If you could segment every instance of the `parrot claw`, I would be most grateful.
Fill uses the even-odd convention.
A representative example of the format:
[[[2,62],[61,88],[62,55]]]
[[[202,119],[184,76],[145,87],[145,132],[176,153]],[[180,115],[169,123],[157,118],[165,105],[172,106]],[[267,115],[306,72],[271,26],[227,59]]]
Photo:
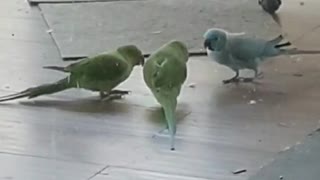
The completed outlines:
[[[240,82],[249,83],[253,82],[255,78],[241,78],[240,80],[242,81]]]
[[[265,73],[261,72],[257,74],[256,78],[258,79],[262,79],[264,76],[264,74]]]
[[[112,94],[110,95],[114,94],[127,95],[131,93],[131,91],[117,90],[113,90],[108,94]]]
[[[231,83],[231,80],[223,80],[223,82],[222,80],[223,84],[227,84]]]
[[[232,78],[230,79],[225,80],[221,81],[224,83],[222,84],[236,83],[240,81],[240,79],[238,78]]]
[[[247,83],[251,82],[250,83],[254,81],[254,79],[259,79],[263,78],[263,72],[258,72],[258,70],[254,70],[255,72],[254,78],[249,78],[239,77],[239,73],[237,72],[236,71],[236,75],[233,77],[229,79],[221,81],[223,82],[223,84],[235,83],[244,82],[242,83]]]
[[[229,79],[221,81],[223,82],[223,84],[235,83],[236,81],[236,83],[239,82],[239,71],[237,70],[235,70],[236,74],[235,76]]]
[[[242,78],[238,77],[240,78],[229,79],[227,80],[223,80],[223,84],[236,83],[242,82],[245,83],[249,83],[253,82],[255,78]]]
[[[102,101],[107,101],[112,100],[119,99],[123,98],[124,95],[128,95],[131,91],[130,91],[114,90],[108,93],[100,92],[100,96]]]
[[[101,99],[101,101],[110,101],[118,99],[122,99],[123,97],[123,95],[119,94],[111,94]]]

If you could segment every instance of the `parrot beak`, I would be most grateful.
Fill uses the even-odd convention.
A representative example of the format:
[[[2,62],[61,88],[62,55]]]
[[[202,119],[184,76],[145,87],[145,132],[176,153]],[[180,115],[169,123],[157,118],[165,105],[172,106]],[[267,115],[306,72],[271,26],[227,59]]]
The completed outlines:
[[[140,65],[143,66],[144,66],[145,61],[144,57],[140,62]]]
[[[204,42],[204,48],[207,49],[208,47],[208,49],[213,51],[214,49],[211,47],[210,40],[206,39]]]

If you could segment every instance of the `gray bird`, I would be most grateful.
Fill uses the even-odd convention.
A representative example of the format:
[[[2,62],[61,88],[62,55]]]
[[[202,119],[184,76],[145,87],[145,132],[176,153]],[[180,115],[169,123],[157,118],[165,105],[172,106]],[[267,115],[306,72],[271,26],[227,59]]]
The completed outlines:
[[[279,8],[282,3],[281,0],[259,0],[258,2],[260,6],[262,6],[263,9],[267,12],[271,14],[274,14]]]
[[[224,84],[232,82],[239,82],[239,80],[243,80],[245,82],[251,82],[259,76],[258,65],[266,59],[277,56],[282,55],[307,54],[320,54],[320,51],[306,50],[301,50],[294,48],[283,49],[283,47],[291,46],[290,42],[279,43],[285,38],[281,35],[271,40],[267,40],[256,38],[252,38],[245,35],[245,33],[230,33],[223,29],[213,28],[208,30],[204,35],[204,46],[207,51],[208,56],[213,60],[232,69],[236,74],[235,76],[229,79],[223,81]],[[243,69],[248,69],[253,70],[255,74],[254,78],[239,78],[239,71]]]

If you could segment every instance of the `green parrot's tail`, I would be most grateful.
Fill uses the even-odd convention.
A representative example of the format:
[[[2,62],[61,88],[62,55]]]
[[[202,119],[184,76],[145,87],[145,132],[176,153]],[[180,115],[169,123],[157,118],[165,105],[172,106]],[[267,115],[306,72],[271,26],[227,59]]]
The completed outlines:
[[[170,135],[171,146],[171,150],[175,150],[174,135],[175,137],[176,131],[176,123],[175,110],[176,105],[172,104],[168,104],[170,105],[164,105],[163,107],[165,115],[167,122],[168,128]]]
[[[42,68],[47,69],[55,70],[65,72],[69,72],[65,67],[55,66],[45,66]]]
[[[0,97],[0,102],[12,100],[21,98],[28,97],[29,99],[32,98],[42,95],[46,94],[50,94],[65,90],[66,89],[70,88],[68,80],[68,78],[65,78],[54,83],[41,85],[36,87],[29,88],[21,92],[5,96]]]

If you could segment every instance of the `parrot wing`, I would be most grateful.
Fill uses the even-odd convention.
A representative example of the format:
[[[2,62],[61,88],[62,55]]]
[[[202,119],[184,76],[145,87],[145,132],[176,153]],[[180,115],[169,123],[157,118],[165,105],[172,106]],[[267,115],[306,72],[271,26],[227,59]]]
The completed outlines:
[[[156,69],[153,75],[153,83],[156,89],[157,88],[170,88],[178,86],[181,86],[185,80],[187,75],[187,71],[186,64],[182,63],[178,61],[170,60],[167,58],[162,58],[155,62]]]
[[[124,73],[126,73],[129,66],[129,64],[124,60],[120,57],[114,55],[108,54],[103,54],[92,58],[88,60],[87,59],[72,66],[68,66],[70,67],[70,72],[78,76],[84,77],[88,80],[97,81],[115,81],[120,79],[123,77]]]
[[[267,42],[263,40],[257,39],[252,39],[240,37],[235,37],[237,38],[228,39],[227,47],[227,51],[228,51],[232,58],[242,62],[247,62],[255,59],[260,57],[262,54],[264,49]]]

